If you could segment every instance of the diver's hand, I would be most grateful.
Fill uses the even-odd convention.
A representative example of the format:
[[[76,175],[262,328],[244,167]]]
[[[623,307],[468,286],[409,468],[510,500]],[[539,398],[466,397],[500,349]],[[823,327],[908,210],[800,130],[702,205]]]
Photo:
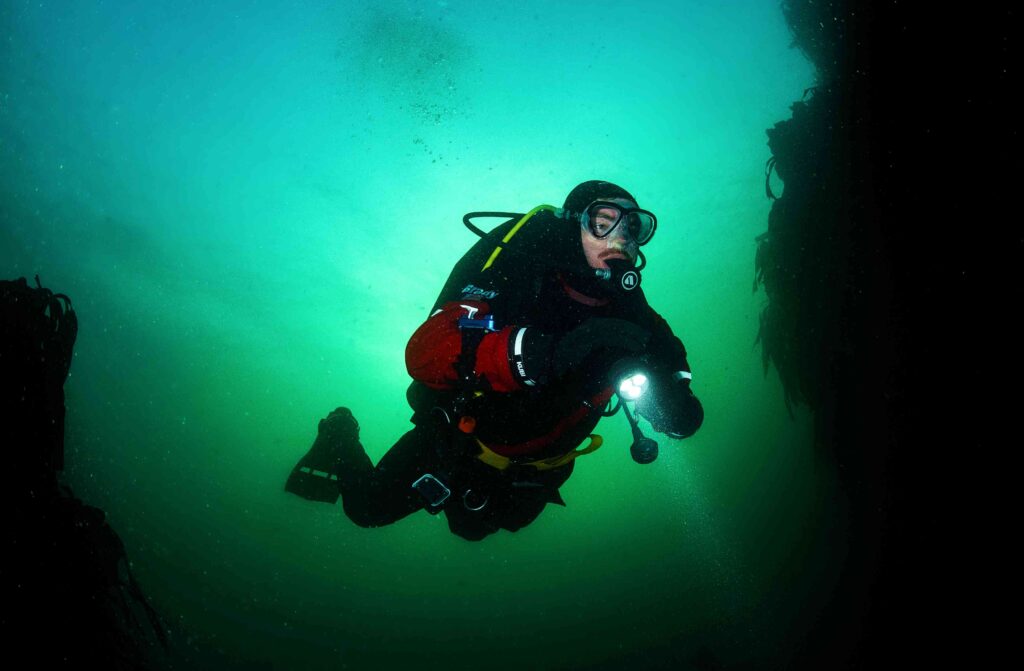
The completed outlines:
[[[521,328],[510,336],[509,357],[513,373],[524,386],[531,387],[546,384],[549,380],[560,378],[570,370],[577,368],[597,357],[608,358],[608,364],[624,355],[643,352],[651,336],[648,331],[628,321],[614,318],[592,318],[560,337],[529,327]]]
[[[666,379],[661,374],[653,379],[651,387],[637,402],[636,410],[638,414],[646,418],[651,424],[655,431],[673,438],[685,438],[693,435],[701,426],[704,416],[702,405],[690,388],[690,379]]]
[[[648,331],[628,321],[615,318],[590,318],[561,338],[554,348],[552,358],[552,374],[556,377],[560,377],[570,370],[577,368],[594,357],[617,359],[625,355],[642,353],[646,348],[651,335]]]

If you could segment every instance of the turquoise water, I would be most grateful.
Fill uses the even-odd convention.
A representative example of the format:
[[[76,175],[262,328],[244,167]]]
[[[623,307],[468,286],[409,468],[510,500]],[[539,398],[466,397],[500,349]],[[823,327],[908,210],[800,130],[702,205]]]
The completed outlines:
[[[68,391],[67,479],[78,496],[104,509],[124,540],[140,584],[177,632],[176,643],[190,663],[231,668],[673,668],[720,663],[729,668],[785,660],[835,578],[829,558],[840,550],[830,475],[812,456],[808,417],[788,418],[774,371],[765,378],[754,342],[763,294],[752,294],[754,237],[765,229],[769,204],[764,195],[765,134],[814,80],[773,2],[709,3],[475,3],[447,2],[4,3],[0,13],[0,269],[4,278],[39,275],[43,285],[72,296],[81,324]],[[660,218],[644,277],[648,298],[686,343],[708,420],[694,439],[662,445],[660,460],[643,468],[630,460],[628,427],[619,416],[600,425],[607,447],[582,460],[562,492],[569,506],[549,509],[528,528],[473,544],[449,534],[443,518],[419,514],[377,531],[357,528],[339,510],[284,494],[283,479],[314,438],[317,420],[339,404],[353,408],[370,458],[378,459],[409,426],[403,351],[457,259],[476,240],[459,221],[471,209],[524,211],[541,202],[558,204],[575,184],[594,177],[622,184]]]

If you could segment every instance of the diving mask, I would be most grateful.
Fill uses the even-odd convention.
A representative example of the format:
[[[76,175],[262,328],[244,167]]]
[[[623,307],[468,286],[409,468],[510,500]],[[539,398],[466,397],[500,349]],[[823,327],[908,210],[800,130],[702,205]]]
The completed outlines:
[[[597,239],[607,239],[615,233],[639,246],[646,244],[653,236],[658,222],[653,213],[637,208],[626,207],[615,202],[599,200],[592,202],[580,216],[581,225],[588,229]]]

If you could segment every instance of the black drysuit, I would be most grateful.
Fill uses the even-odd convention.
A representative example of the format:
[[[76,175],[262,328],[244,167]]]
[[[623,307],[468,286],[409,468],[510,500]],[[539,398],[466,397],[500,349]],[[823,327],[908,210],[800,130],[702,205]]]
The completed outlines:
[[[506,222],[476,244],[455,267],[425,323],[411,337],[406,355],[408,369],[414,380],[408,395],[415,427],[403,436],[374,468],[360,446],[346,452],[338,477],[344,509],[351,519],[362,526],[383,526],[425,507],[431,512],[445,511],[452,532],[475,541],[501,528],[514,531],[532,522],[548,503],[564,504],[557,490],[572,473],[574,462],[541,471],[528,463],[570,453],[592,433],[610,397],[614,364],[627,356],[643,365],[651,378],[650,400],[637,408],[658,430],[679,438],[693,434],[702,422],[703,409],[689,388],[690,371],[684,346],[661,317],[650,308],[641,289],[617,293],[588,280],[575,259],[582,259],[578,226],[573,229],[542,211],[505,242],[516,220]],[[600,342],[581,345],[561,355],[566,362],[557,375],[545,365],[539,380],[523,367],[524,360],[545,361],[546,356],[523,351],[539,332],[546,343],[557,342],[584,324],[616,325],[625,322],[645,332],[645,344],[639,352],[635,343],[617,342],[614,332]],[[452,490],[443,506],[431,506],[411,484],[428,472]],[[509,459],[509,466],[501,470],[478,459],[483,447]],[[494,321],[484,330],[478,325],[491,316]]]

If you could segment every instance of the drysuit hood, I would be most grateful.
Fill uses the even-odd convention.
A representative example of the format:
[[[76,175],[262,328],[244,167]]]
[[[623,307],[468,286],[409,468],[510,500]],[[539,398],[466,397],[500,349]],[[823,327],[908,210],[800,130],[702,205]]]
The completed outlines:
[[[566,279],[571,286],[582,293],[598,298],[610,298],[620,293],[617,283],[599,279],[587,261],[581,238],[580,217],[587,207],[596,200],[626,199],[638,203],[632,194],[616,184],[601,180],[590,180],[579,184],[570,191],[565,200],[563,207],[563,216],[571,225],[565,227],[566,268]]]
[[[609,200],[619,198],[624,198],[636,203],[636,199],[627,191],[621,187],[610,182],[598,180],[591,180],[582,183],[573,188],[566,198],[563,209],[572,216],[578,218],[590,204],[597,200]]]

